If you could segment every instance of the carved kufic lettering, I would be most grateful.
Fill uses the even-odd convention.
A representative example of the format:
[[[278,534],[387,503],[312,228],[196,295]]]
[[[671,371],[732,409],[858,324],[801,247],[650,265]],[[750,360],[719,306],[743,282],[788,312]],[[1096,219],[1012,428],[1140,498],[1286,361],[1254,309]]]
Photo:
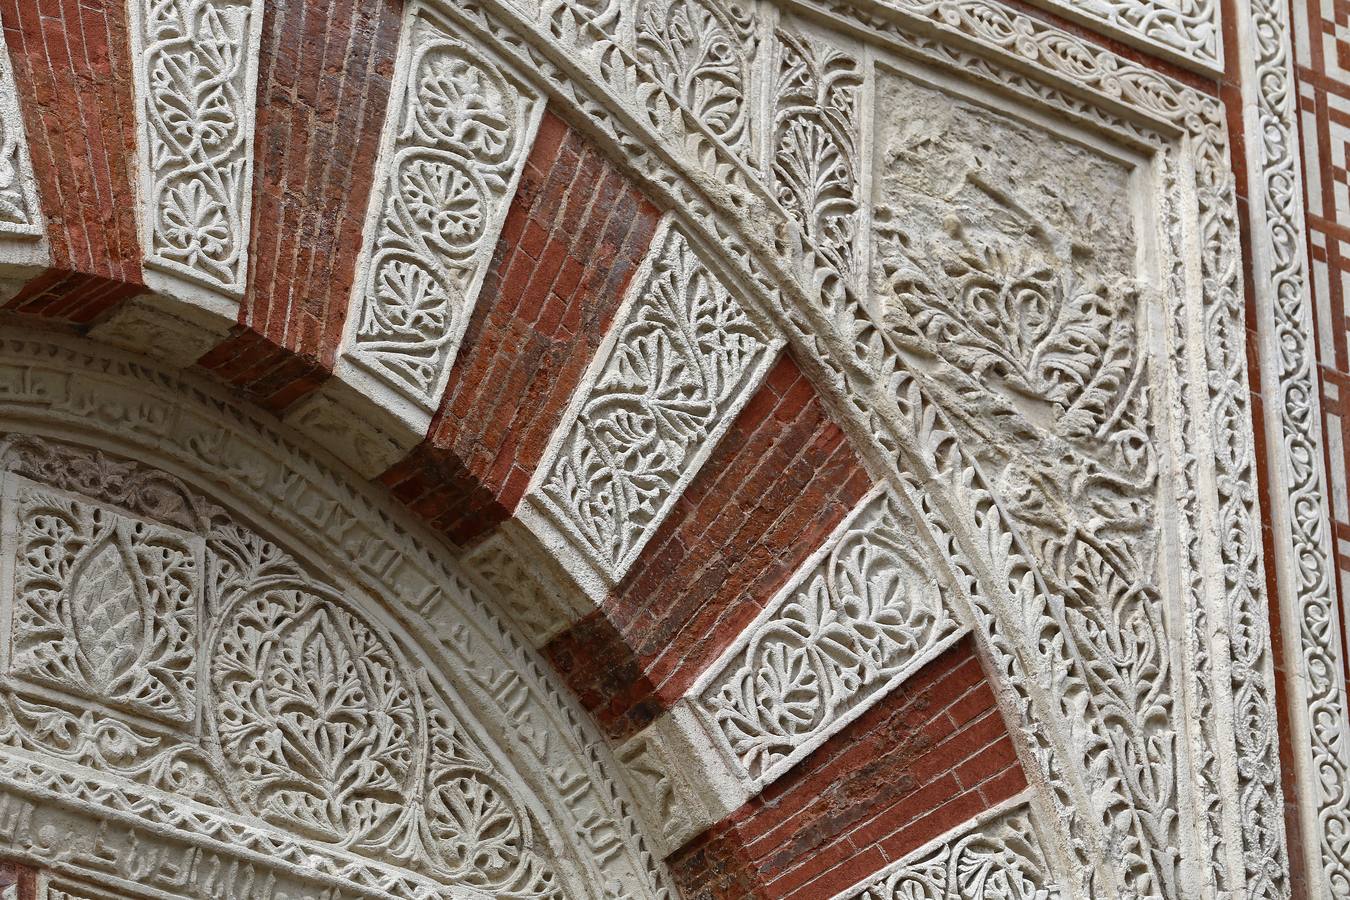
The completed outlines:
[[[773,345],[750,320],[732,294],[702,262],[679,230],[671,226],[659,237],[630,290],[630,300],[597,359],[600,364],[569,420],[565,422],[551,461],[540,470],[530,494],[611,582],[620,579],[743,403],[773,354]]]
[[[344,347],[345,355],[430,415],[438,401],[496,241],[496,237],[542,106],[533,92],[452,31],[423,4],[410,5],[400,90],[393,98],[379,167],[383,182],[373,196],[364,264],[354,288]]]
[[[914,526],[893,497],[883,491],[865,502],[831,538],[822,557],[803,568],[732,649],[725,661],[710,670],[719,674],[697,689],[702,707],[750,779],[757,784],[766,783],[810,750],[844,718],[852,716],[965,631],[949,612],[934,574],[913,540]]]
[[[138,61],[136,86],[140,115],[145,262],[234,296],[242,295],[247,269],[249,210],[252,189],[253,121],[262,0],[131,0],[132,47]]]

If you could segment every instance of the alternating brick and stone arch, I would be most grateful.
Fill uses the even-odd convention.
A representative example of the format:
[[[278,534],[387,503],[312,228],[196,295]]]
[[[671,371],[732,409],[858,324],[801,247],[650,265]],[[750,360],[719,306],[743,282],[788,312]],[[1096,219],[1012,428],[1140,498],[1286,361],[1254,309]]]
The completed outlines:
[[[1249,404],[1239,211],[1258,204],[1236,177],[1215,5],[1187,17],[1090,14],[1055,0],[1035,15],[1000,3],[528,2],[9,1],[0,5],[6,52],[0,83],[0,247],[7,328],[0,368],[0,411],[7,435],[4,547],[48,539],[40,523],[113,535],[102,561],[71,544],[14,559],[72,555],[41,590],[58,612],[78,593],[71,575],[123,560],[124,610],[97,612],[113,632],[164,598],[137,546],[179,555],[177,656],[134,665],[157,674],[143,685],[73,618],[40,630],[16,579],[3,587],[10,632],[4,701],[47,704],[73,734],[84,701],[139,745],[122,765],[45,741],[13,706],[0,722],[3,852],[36,869],[47,896],[411,896],[807,898],[1288,896],[1289,866]],[[211,791],[139,746],[154,739],[236,773],[224,811],[192,818],[164,799]],[[1303,785],[1297,870],[1336,884],[1333,821],[1344,812]],[[344,673],[352,692],[298,729],[268,694]],[[353,740],[347,781],[298,777],[304,750],[269,744],[269,726],[285,740]],[[65,793],[53,831],[98,830],[63,854],[24,836],[36,800]],[[246,616],[213,595],[251,552],[263,584]],[[207,848],[233,881],[181,874],[184,841],[218,830]],[[150,866],[131,821],[151,801],[165,805]],[[282,661],[249,673],[247,637]],[[1262,65],[1243,44],[1239,83]],[[1346,754],[1324,740],[1318,764]]]

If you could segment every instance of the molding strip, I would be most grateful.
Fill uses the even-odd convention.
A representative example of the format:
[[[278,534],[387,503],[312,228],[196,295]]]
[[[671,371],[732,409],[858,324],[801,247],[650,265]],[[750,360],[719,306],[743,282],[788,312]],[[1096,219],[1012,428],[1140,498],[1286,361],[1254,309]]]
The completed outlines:
[[[1246,143],[1249,156],[1249,193],[1255,294],[1263,395],[1267,398],[1266,427],[1274,551],[1284,645],[1292,656],[1287,679],[1289,720],[1309,895],[1317,898],[1350,897],[1350,717],[1347,712],[1340,610],[1331,544],[1331,524],[1323,452],[1322,415],[1313,326],[1313,299],[1309,289],[1304,202],[1289,11],[1283,0],[1252,0],[1240,4],[1238,36]]]

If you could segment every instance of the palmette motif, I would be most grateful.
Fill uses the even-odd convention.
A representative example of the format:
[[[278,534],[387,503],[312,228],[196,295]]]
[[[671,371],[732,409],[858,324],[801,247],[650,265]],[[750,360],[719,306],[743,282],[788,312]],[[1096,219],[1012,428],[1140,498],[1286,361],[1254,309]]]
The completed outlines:
[[[677,229],[669,228],[652,251],[647,266],[630,289],[632,300],[616,325],[609,348],[600,350],[601,363],[571,422],[564,425],[564,438],[533,491],[610,580],[620,578],[667,512],[681,485],[691,478],[721,431],[748,397],[755,377],[772,357],[771,346],[725,286],[707,269]]]
[[[811,749],[846,716],[860,710],[930,658],[935,650],[963,630],[951,615],[922,551],[912,543],[913,523],[889,494],[881,493],[863,504],[835,537],[826,554],[817,564],[806,569],[748,630],[743,647],[714,669],[725,669],[701,693],[702,704],[748,777],[758,785],[776,776]]]
[[[835,900],[1057,900],[1063,895],[1049,870],[1028,806],[1024,803],[983,817],[961,832],[919,850],[885,870],[861,890],[842,895]]]
[[[247,271],[248,217],[252,186],[252,123],[258,53],[256,43],[262,12],[260,0],[133,0],[133,51],[139,54],[138,98],[144,113],[142,180],[148,199],[144,226],[146,262],[233,295],[242,294]]]
[[[22,440],[32,454],[16,467],[35,472],[52,471],[47,461],[69,464],[91,499],[45,489],[11,473],[17,492],[7,497],[8,514],[17,525],[13,676],[0,691],[0,742],[271,824],[293,835],[349,851],[450,884],[471,885],[501,897],[562,898],[563,889],[536,840],[530,815],[454,715],[441,689],[412,667],[387,634],[330,586],[310,576],[291,556],[167,479],[136,472],[132,481],[170,495],[135,505],[179,513],[177,499],[185,499],[198,536],[102,504],[129,496],[124,480],[136,466]],[[67,698],[67,694],[163,719],[186,730],[103,712]],[[55,688],[57,693],[33,694],[26,682]],[[196,701],[195,674],[202,673],[203,702]]]
[[[429,413],[434,410],[465,327],[529,140],[539,106],[535,96],[481,53],[450,32],[442,21],[423,7],[414,7],[407,20],[406,70],[401,94],[395,94],[379,171],[387,172],[372,221],[362,276],[358,277],[344,353]]]
[[[860,276],[857,257],[862,211],[860,174],[861,114],[863,71],[857,59],[829,42],[816,40],[786,24],[775,30],[770,64],[773,77],[771,88],[772,112],[767,124],[768,183],[778,202],[847,283],[856,284]]]

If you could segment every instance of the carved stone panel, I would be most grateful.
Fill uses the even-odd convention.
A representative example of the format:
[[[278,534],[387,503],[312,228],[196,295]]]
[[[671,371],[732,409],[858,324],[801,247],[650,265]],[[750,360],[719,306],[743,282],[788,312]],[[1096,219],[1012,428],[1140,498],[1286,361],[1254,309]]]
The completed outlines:
[[[237,297],[245,289],[253,158],[253,123],[263,0],[131,0],[132,50],[136,63],[142,174],[142,241],[147,264]]]
[[[640,0],[636,5],[634,49],[636,57],[648,66],[669,92],[693,112],[699,121],[741,158],[755,165],[755,130],[758,125],[752,86],[760,28],[759,4],[745,0],[730,3],[705,0]]]
[[[775,197],[808,239],[847,283],[855,286],[861,278],[858,246],[863,212],[862,139],[864,66],[852,48],[841,47],[837,40],[822,40],[808,27],[786,17],[773,32],[766,87],[771,112],[765,128],[768,181]]]
[[[195,652],[203,578],[201,538],[150,520],[133,517],[85,499],[15,478],[7,505],[12,535],[13,582],[5,586],[11,608],[12,671],[29,679],[152,716],[185,723],[195,714]]]
[[[993,811],[899,860],[863,885],[840,894],[835,900],[1055,900],[1064,896],[1049,867],[1033,817],[1025,797]]]
[[[4,621],[11,631],[12,656],[0,688],[0,760],[17,751],[83,779],[133,785],[168,810],[188,799],[223,822],[251,823],[309,847],[306,853],[354,854],[372,869],[425,885],[445,884],[508,897],[564,897],[553,854],[515,775],[495,762],[480,733],[457,713],[453,692],[338,583],[318,577],[291,555],[170,477],[136,464],[33,439],[17,439],[5,451],[4,495]]]
[[[13,71],[7,48],[0,44],[0,234],[28,238],[41,235],[40,215],[33,174],[29,157],[21,112],[19,108]]]
[[[922,550],[914,544],[915,526],[891,494],[882,491],[865,500],[797,574],[695,688],[703,712],[756,790],[783,772],[966,631],[952,615]]]
[[[621,578],[751,392],[774,356],[777,345],[746,314],[734,295],[702,261],[677,228],[666,228],[657,238],[630,288],[629,297],[559,431],[550,457],[537,473],[527,498],[588,558],[594,570],[611,583]]]
[[[1007,573],[1014,606],[999,617],[979,598],[976,608],[986,627],[1019,636],[1030,671],[1024,687],[1055,706],[1065,725],[1064,745],[1092,798],[1071,803],[1074,816],[1090,801],[1104,822],[1123,889],[1174,897],[1182,885],[1180,846],[1192,836],[1177,829],[1175,810],[1187,772],[1178,744],[1192,725],[1177,704],[1182,690],[1174,680],[1184,661],[1162,591],[1160,494],[1158,434],[1170,438],[1168,410],[1156,410],[1151,398],[1164,390],[1159,348],[1166,337],[1151,278],[1175,247],[1136,238],[1135,221],[1155,198],[1148,168],[1128,151],[1042,121],[996,111],[978,99],[895,70],[878,76],[879,126],[875,153],[873,295],[907,366],[940,403],[999,500],[999,533],[982,537],[993,565]],[[970,516],[980,516],[976,491],[956,489],[970,498]],[[1113,816],[1116,809],[1132,809],[1131,821]],[[1129,849],[1153,845],[1148,855]]]
[[[410,4],[399,62],[399,79],[391,101],[366,231],[366,248],[353,291],[342,352],[344,362],[358,366],[394,393],[390,406],[410,405],[425,417],[434,412],[472,308],[543,105],[528,84],[496,63],[423,3]]]

